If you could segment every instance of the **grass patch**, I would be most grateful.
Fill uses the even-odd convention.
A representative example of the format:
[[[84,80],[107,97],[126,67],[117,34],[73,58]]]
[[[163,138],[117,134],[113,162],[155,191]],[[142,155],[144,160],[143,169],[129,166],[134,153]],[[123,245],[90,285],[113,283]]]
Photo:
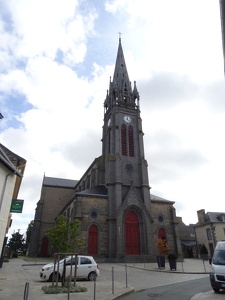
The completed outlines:
[[[70,289],[70,293],[82,292],[86,292],[87,290],[87,288],[86,287],[82,287],[77,285],[75,286],[72,284],[67,284],[63,287],[59,286],[51,286],[53,285],[47,286],[43,286],[42,289],[45,294],[55,294],[64,293],[68,293],[68,288]]]

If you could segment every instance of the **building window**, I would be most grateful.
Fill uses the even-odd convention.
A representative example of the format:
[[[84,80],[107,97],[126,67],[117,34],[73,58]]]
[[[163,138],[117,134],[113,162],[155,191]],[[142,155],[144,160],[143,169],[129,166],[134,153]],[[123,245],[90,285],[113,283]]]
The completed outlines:
[[[98,216],[98,211],[94,209],[90,211],[90,217],[94,219],[96,219]]]
[[[211,230],[212,229],[208,228],[207,227],[206,232],[208,240],[212,240],[212,235]]]
[[[124,124],[122,124],[121,129],[121,137],[122,151],[122,155],[127,156],[129,150],[129,155],[130,157],[134,157],[134,138],[133,127],[131,126],[128,127],[128,129],[127,131],[127,126]]]
[[[108,152],[110,155],[111,151],[111,141],[110,128],[108,131]]]
[[[129,149],[129,156],[134,157],[134,141],[133,132],[133,128],[134,127],[130,126],[128,128],[128,133]]]
[[[164,221],[164,217],[161,213],[159,216],[158,214],[158,220],[159,222],[163,222]]]
[[[125,124],[122,124],[121,130],[121,134],[122,150],[122,155],[127,156],[127,137],[126,139],[127,128]]]

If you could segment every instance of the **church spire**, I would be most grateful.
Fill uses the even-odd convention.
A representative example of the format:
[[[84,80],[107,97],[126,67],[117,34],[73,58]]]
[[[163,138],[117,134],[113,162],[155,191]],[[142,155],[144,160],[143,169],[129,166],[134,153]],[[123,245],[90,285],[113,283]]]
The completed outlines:
[[[130,93],[131,91],[131,87],[129,78],[127,70],[123,52],[121,41],[121,38],[119,38],[119,44],[118,48],[116,61],[113,79],[113,86],[115,87],[119,87],[117,88],[122,89],[126,88]]]
[[[120,106],[137,109],[139,106],[139,95],[135,82],[134,86],[134,90],[132,91],[131,83],[128,74],[122,47],[121,38],[119,36],[119,42],[114,72],[113,81],[110,77],[109,91],[107,91],[106,99],[105,100],[104,105],[106,112],[114,106]]]

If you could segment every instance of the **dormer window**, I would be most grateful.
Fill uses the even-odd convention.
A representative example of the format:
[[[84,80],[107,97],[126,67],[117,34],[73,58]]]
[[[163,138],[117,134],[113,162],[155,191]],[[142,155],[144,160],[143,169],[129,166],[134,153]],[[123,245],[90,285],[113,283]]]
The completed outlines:
[[[225,215],[221,215],[217,216],[218,221],[223,222],[225,222]]]

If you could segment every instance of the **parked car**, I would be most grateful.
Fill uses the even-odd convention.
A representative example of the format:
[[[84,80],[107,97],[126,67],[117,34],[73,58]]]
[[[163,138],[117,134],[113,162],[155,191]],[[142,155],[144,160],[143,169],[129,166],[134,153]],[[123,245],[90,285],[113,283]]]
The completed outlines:
[[[78,255],[77,266],[77,271],[76,278],[79,279],[89,279],[87,280],[92,281],[96,280],[96,277],[100,275],[99,269],[97,264],[92,256],[86,256]],[[71,271],[71,256],[70,256],[59,261],[59,266],[58,268],[58,263],[56,263],[55,270],[55,275],[58,275],[58,280],[60,280],[62,276],[63,271],[64,261],[65,259],[66,269],[66,278],[70,277]],[[40,278],[43,280],[48,281],[52,281],[54,273],[54,263],[50,263],[45,265],[44,265],[40,271]],[[73,278],[75,270],[75,256],[73,256],[72,259],[72,278]]]

